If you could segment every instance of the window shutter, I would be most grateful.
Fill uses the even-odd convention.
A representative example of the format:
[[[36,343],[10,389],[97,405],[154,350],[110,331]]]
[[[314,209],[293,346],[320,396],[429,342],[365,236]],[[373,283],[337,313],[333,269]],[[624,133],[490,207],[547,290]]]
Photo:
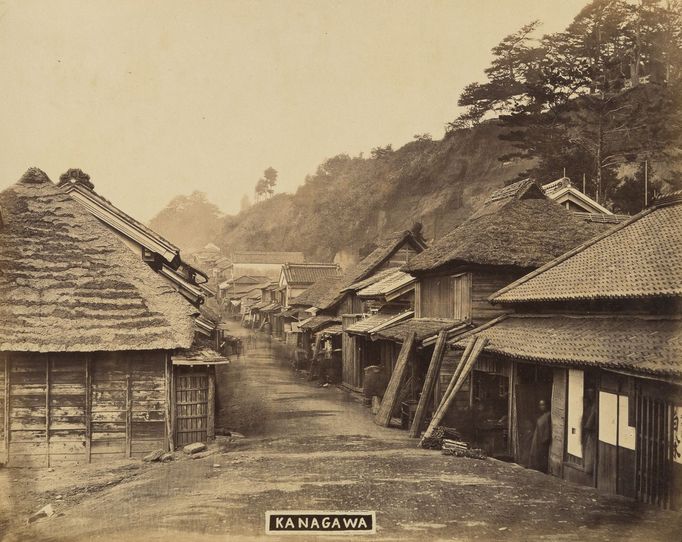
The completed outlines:
[[[471,301],[472,277],[470,273],[465,273],[463,274],[452,276],[453,292],[453,297],[454,307],[453,316],[455,320],[471,320]]]

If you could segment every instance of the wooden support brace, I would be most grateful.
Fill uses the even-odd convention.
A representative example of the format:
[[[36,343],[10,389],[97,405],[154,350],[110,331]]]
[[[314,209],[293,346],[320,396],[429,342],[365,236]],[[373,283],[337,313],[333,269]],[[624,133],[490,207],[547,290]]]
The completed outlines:
[[[431,398],[440,369],[446,344],[448,334],[447,330],[442,330],[438,335],[427,373],[409,434],[410,438],[415,438],[419,436],[422,424],[426,415],[427,406]]]
[[[416,336],[415,332],[410,332],[405,338],[399,354],[398,359],[375,419],[376,424],[386,427],[390,424],[391,415],[395,407],[401,382],[402,382],[406,367],[414,346]]]
[[[175,415],[176,403],[173,385],[173,367],[170,354],[167,354],[165,361],[165,376],[166,398],[166,434],[169,451],[174,451],[175,447]]]
[[[215,374],[216,371],[215,366],[207,366],[208,376],[207,407],[207,441],[210,442],[214,440],[215,436],[215,387],[216,383]]]
[[[426,438],[430,437],[434,429],[439,425],[453,401],[457,393],[463,384],[483,348],[487,342],[487,338],[475,337],[465,351],[465,352],[452,379],[447,391],[440,404],[420,442],[420,446]],[[468,354],[468,357],[464,357]]]

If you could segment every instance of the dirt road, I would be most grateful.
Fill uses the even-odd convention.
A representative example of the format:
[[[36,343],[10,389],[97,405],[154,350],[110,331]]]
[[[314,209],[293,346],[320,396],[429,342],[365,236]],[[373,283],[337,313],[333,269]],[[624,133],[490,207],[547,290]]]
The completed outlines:
[[[321,388],[296,374],[279,357],[277,347],[261,339],[219,376],[219,424],[245,432],[247,438],[221,443],[217,454],[199,460],[183,459],[163,464],[132,461],[64,469],[5,469],[0,472],[0,531],[6,540],[165,540],[201,541],[261,539],[264,535],[265,510],[377,510],[377,540],[680,540],[682,525],[678,514],[663,512],[498,461],[455,458],[416,448],[403,431],[374,426],[368,410],[354,397],[334,387]],[[50,502],[58,515],[26,526],[27,516]]]

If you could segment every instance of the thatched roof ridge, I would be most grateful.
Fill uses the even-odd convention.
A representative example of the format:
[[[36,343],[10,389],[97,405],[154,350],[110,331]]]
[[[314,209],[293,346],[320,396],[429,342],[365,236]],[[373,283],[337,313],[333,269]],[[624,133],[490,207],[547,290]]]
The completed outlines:
[[[0,232],[0,338],[0,351],[31,351],[36,352],[141,350],[186,348],[192,344],[194,308],[136,255],[129,250],[118,237],[67,194],[52,183],[44,172],[32,167],[18,182],[0,193],[3,222]]]
[[[669,198],[661,200],[618,226],[559,257],[502,289],[491,296],[491,301],[503,303],[582,300],[682,297],[682,259],[678,253],[682,244],[682,201]]]
[[[529,181],[522,181],[495,193],[467,220],[404,266],[403,271],[418,273],[432,271],[451,263],[503,266],[530,268],[538,267],[602,232],[604,227],[586,222],[546,197],[536,185]]]

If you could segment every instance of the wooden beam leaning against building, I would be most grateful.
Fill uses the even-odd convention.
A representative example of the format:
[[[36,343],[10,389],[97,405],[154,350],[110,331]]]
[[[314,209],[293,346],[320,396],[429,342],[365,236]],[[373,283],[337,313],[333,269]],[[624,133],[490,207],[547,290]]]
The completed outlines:
[[[682,411],[682,262],[675,247],[682,245],[682,197],[676,193],[657,199],[650,208],[528,274],[494,294],[490,300],[513,312],[468,333],[489,341],[482,355],[479,388],[487,374],[504,373],[509,382],[509,402],[505,414],[510,418],[509,447],[514,461],[577,482],[667,508],[682,507],[682,433],[679,422]],[[536,458],[530,438],[534,424],[540,425],[539,399],[548,403],[551,420],[548,448]],[[461,351],[466,342],[464,336],[451,340],[452,347]]]

